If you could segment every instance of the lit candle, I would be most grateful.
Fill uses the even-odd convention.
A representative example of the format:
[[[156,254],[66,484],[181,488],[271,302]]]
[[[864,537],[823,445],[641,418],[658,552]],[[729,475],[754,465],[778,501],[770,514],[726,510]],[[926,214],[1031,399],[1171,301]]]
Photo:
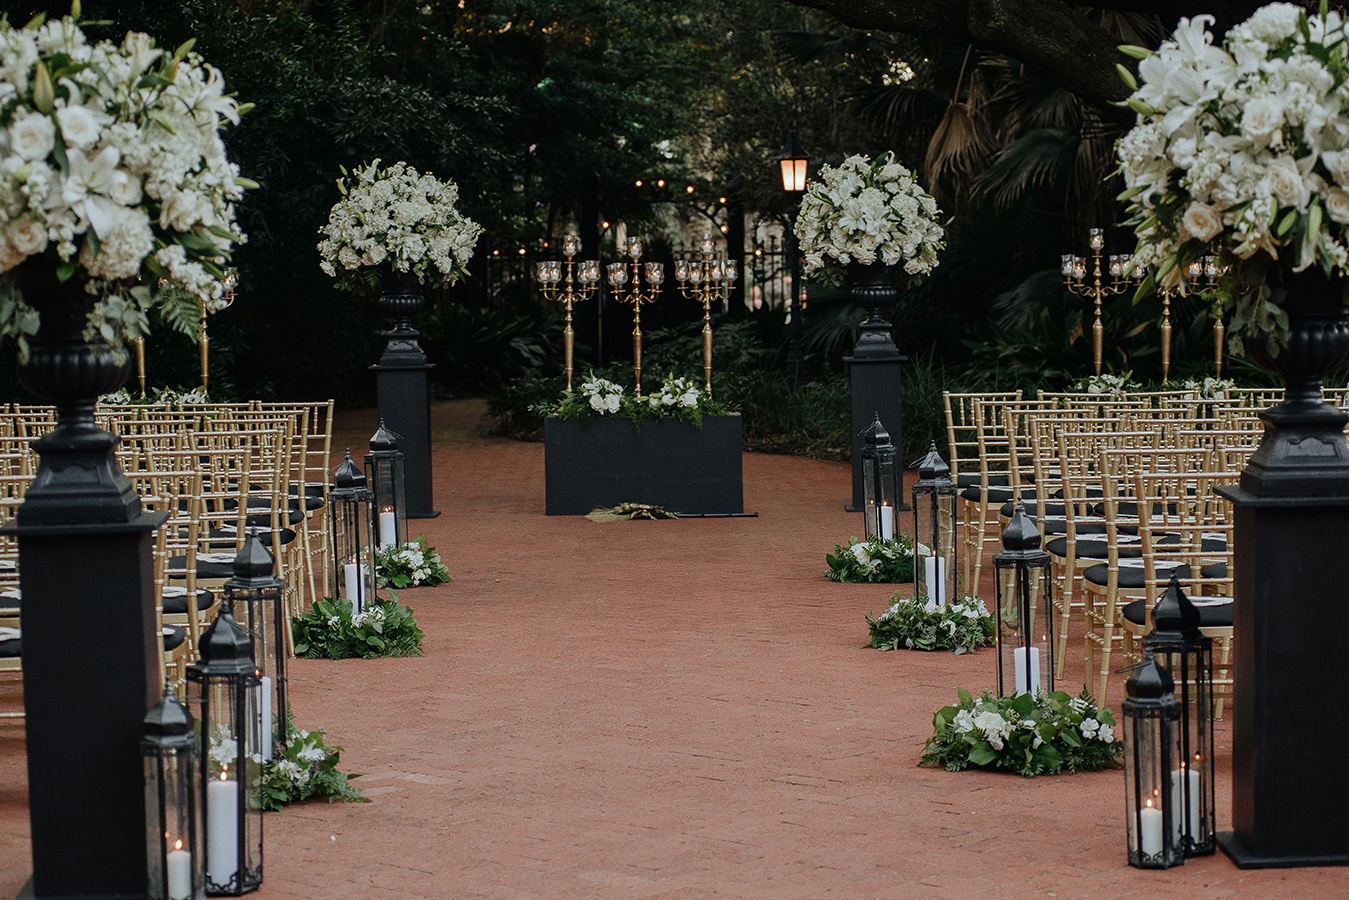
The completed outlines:
[[[1163,844],[1163,815],[1161,810],[1154,807],[1150,797],[1146,802],[1146,806],[1139,810],[1139,847],[1142,854],[1149,857],[1158,855],[1162,852]]]
[[[273,756],[272,699],[272,679],[268,676],[262,676],[260,685],[258,689],[260,693],[260,720],[259,737],[261,744],[261,754],[264,762],[270,762]]]
[[[238,782],[227,778],[227,771],[222,771],[218,780],[213,779],[208,783],[206,800],[207,848],[206,867],[208,879],[217,886],[226,887],[236,875],[238,868],[238,806],[240,794]]]
[[[935,600],[938,605],[945,605],[948,600],[945,594],[945,566],[946,560],[942,557],[933,554],[925,558],[925,583],[929,600]]]
[[[1015,692],[1017,695],[1025,693],[1038,694],[1040,687],[1040,655],[1038,647],[1015,647],[1013,651]],[[1027,666],[1027,651],[1029,651],[1030,666]]]
[[[879,518],[881,538],[885,540],[891,540],[894,536],[894,529],[893,508],[889,507],[887,503],[883,503],[879,510],[880,514]]]
[[[385,507],[381,512],[379,518],[380,542],[381,548],[394,547],[397,543],[396,525],[393,507]]]
[[[167,881],[167,893],[169,900],[190,900],[192,892],[192,860],[190,851],[182,849],[182,841],[178,839],[175,843],[175,849],[168,853],[166,859]]]
[[[1196,842],[1202,842],[1205,838],[1200,806],[1200,783],[1201,773],[1193,768],[1189,768],[1182,762],[1181,769],[1172,773],[1173,792],[1186,798],[1186,828],[1191,839]],[[1188,791],[1184,795],[1181,791]]]
[[[360,608],[361,597],[359,584],[360,570],[355,561],[344,563],[345,598],[352,602],[354,612],[358,612]]]

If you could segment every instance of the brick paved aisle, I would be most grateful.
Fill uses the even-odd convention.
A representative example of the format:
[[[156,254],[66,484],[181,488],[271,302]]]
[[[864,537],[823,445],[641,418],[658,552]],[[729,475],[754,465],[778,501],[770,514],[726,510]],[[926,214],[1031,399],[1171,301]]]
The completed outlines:
[[[1345,896],[1339,870],[1239,871],[1220,855],[1162,873],[1130,870],[1124,860],[1122,772],[1039,778],[915,768],[935,708],[953,701],[958,683],[977,690],[993,681],[992,651],[965,656],[865,650],[865,613],[888,605],[890,587],[838,585],[819,577],[830,545],[860,530],[860,517],[843,512],[850,477],[845,465],[754,454],[745,455],[745,503],[759,518],[594,524],[582,518],[543,516],[543,446],[477,437],[475,403],[436,405],[436,519],[410,523],[438,547],[455,580],[449,585],[403,593],[427,633],[424,659],[296,662],[291,673],[291,699],[299,726],[325,725],[372,804],[304,804],[267,817],[265,883],[257,898],[724,898],[1305,897]],[[27,875],[26,821],[22,821],[22,747],[0,729],[0,896],[12,896]],[[335,452],[368,439],[374,420],[368,413],[342,416]],[[1219,823],[1227,819],[1227,725],[1220,728]],[[1067,683],[1081,684],[1080,662]]]

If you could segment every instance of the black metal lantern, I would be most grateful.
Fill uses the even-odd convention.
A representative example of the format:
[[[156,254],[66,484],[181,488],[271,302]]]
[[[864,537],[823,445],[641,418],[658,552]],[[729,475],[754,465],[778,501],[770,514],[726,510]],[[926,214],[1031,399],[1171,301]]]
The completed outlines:
[[[1002,550],[994,557],[997,607],[998,689],[1000,696],[1054,691],[1054,624],[1052,599],[1051,556],[1041,548],[1042,536],[1027,513],[1023,502],[1017,500],[1014,514],[1002,534]]]
[[[372,502],[376,517],[377,546],[381,549],[407,545],[404,463],[404,455],[398,449],[399,435],[389,430],[381,418],[379,428],[370,441],[370,451],[365,458],[367,483],[373,495]]]
[[[896,450],[877,415],[872,424],[862,432],[864,442],[861,452],[861,458],[864,487],[864,521],[865,533],[868,540],[878,537],[888,540],[894,538],[896,533],[895,515],[899,493],[899,485],[896,463]]]
[[[1132,669],[1126,683],[1126,697],[1122,704],[1128,850],[1128,864],[1142,868],[1167,868],[1185,863],[1181,822],[1181,795],[1175,775],[1180,769],[1179,706],[1174,697],[1174,682],[1170,674],[1159,665],[1151,649],[1145,649],[1143,662]]]
[[[1181,588],[1177,574],[1173,574],[1169,586],[1152,611],[1153,629],[1145,638],[1146,645],[1158,661],[1171,675],[1176,684],[1179,710],[1180,763],[1172,774],[1174,789],[1179,793],[1185,856],[1209,855],[1215,852],[1213,721],[1212,640],[1200,631],[1200,613]]]
[[[188,709],[174,695],[171,681],[166,681],[162,697],[144,718],[145,732],[141,747],[144,764],[146,811],[147,895],[150,900],[199,900],[204,896],[202,838],[203,834],[198,765],[200,742],[193,730],[193,719]]]
[[[188,678],[199,690],[201,750],[201,783],[205,829],[205,890],[209,895],[239,895],[256,890],[262,883],[262,802],[259,740],[261,680],[253,659],[252,639],[235,620],[229,599],[225,598],[215,621],[202,636],[201,659],[188,668]]]
[[[373,493],[367,489],[365,475],[355,464],[348,448],[343,463],[337,468],[333,486],[329,493],[330,534],[335,585],[340,588],[342,596],[351,602],[353,614],[361,611],[375,598],[375,542],[371,539],[374,530],[373,509]]]
[[[286,687],[284,630],[287,624],[282,602],[284,582],[275,576],[273,557],[256,535],[249,533],[233,564],[233,576],[223,584],[224,597],[240,614],[239,622],[252,637],[253,659],[260,682],[256,706],[259,711],[258,745],[254,748],[264,762],[272,762],[276,743],[284,749],[286,742]]]
[[[914,576],[917,583],[923,585],[927,599],[941,604],[958,601],[956,577],[957,569],[957,541],[955,537],[957,522],[957,487],[949,478],[950,469],[938,452],[933,440],[926,456],[918,464],[919,479],[911,489],[915,520]]]
[[[800,143],[795,131],[791,129],[787,135],[784,147],[778,157],[780,166],[783,189],[790,194],[800,194],[805,191],[806,185],[809,156]]]

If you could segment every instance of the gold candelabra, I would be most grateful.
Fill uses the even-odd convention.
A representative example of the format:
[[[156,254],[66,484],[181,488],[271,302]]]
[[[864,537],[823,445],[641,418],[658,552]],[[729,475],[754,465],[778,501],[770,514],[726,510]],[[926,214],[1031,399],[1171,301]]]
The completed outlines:
[[[659,293],[659,287],[664,279],[663,264],[654,262],[645,263],[644,267],[639,261],[643,251],[642,242],[637,238],[629,238],[627,249],[631,263],[620,262],[612,263],[606,267],[608,281],[613,290],[615,300],[621,303],[631,303],[634,312],[633,347],[635,386],[636,396],[641,397],[641,363],[642,335],[640,327],[640,309],[642,304],[655,302]],[[642,277],[644,273],[647,287],[646,292],[642,288]],[[631,279],[627,270],[631,265]]]
[[[204,300],[201,304],[201,314],[198,343],[199,347],[199,358],[202,392],[207,393],[209,366],[209,339],[207,333],[207,317],[208,311]],[[232,268],[226,270],[222,283],[221,303],[218,311],[229,307],[234,302],[238,279],[237,272]]]
[[[1228,266],[1219,263],[1218,258],[1212,255],[1205,255],[1201,259],[1197,259],[1188,264],[1185,271],[1186,280],[1193,286],[1202,290],[1214,288],[1221,276],[1227,272]],[[1223,347],[1225,336],[1224,312],[1219,298],[1214,301],[1210,313],[1214,319],[1213,334],[1215,377],[1221,378],[1223,362]]]
[[[737,276],[736,264],[734,260],[713,257],[714,245],[711,233],[705,232],[699,237],[699,259],[688,261],[680,260],[675,263],[674,273],[681,294],[702,304],[704,313],[702,336],[703,364],[707,395],[712,396],[711,372],[712,368],[712,330],[710,320],[711,305],[715,301],[726,302],[729,298],[730,289]]]
[[[562,251],[566,258],[565,265],[559,261],[541,261],[537,263],[537,276],[546,299],[563,302],[565,311],[564,344],[564,366],[567,392],[571,392],[574,357],[573,304],[590,297],[596,289],[599,278],[599,262],[594,260],[575,263],[573,258],[580,250],[580,239],[575,235],[566,235],[563,239]]]
[[[1094,318],[1092,328],[1094,374],[1101,375],[1103,359],[1103,341],[1102,302],[1105,297],[1122,293],[1138,280],[1136,276],[1129,273],[1131,255],[1112,255],[1107,257],[1111,282],[1107,285],[1102,282],[1101,252],[1104,247],[1104,231],[1099,228],[1091,228],[1089,232],[1089,245],[1092,252],[1092,282],[1085,284],[1088,260],[1083,257],[1067,254],[1061,256],[1061,271],[1065,278],[1065,284],[1072,293],[1090,298],[1094,307]]]

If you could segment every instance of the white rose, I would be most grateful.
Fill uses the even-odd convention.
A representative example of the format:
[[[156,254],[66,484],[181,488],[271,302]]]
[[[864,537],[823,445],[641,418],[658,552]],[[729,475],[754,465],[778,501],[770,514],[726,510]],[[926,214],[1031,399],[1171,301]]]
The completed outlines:
[[[13,149],[20,157],[30,160],[44,159],[51,151],[54,145],[55,127],[48,117],[38,114],[31,114],[17,120],[10,126],[10,138]]]
[[[1206,242],[1217,236],[1223,229],[1222,219],[1217,210],[1210,205],[1193,201],[1182,216],[1182,225],[1185,231],[1193,238],[1202,242]]]
[[[114,201],[125,206],[133,206],[139,203],[142,198],[141,180],[139,176],[133,176],[120,169],[112,174],[111,182],[106,193]]]
[[[11,222],[6,230],[6,235],[14,250],[26,256],[40,253],[47,247],[48,237],[46,228],[29,215],[23,215]]]
[[[1333,221],[1343,224],[1349,224],[1349,192],[1337,187],[1332,187],[1324,196],[1324,201],[1327,213]]]
[[[1270,190],[1282,207],[1291,206],[1303,210],[1309,201],[1309,195],[1295,161],[1290,156],[1279,156],[1270,162],[1266,171],[1266,176]]]
[[[55,116],[60,127],[63,138],[68,146],[88,148],[100,138],[100,117],[91,110],[82,106],[70,106],[56,110]]]
[[[1264,146],[1274,132],[1283,123],[1283,109],[1281,104],[1269,97],[1258,97],[1246,102],[1242,119],[1242,129],[1257,145]]]

